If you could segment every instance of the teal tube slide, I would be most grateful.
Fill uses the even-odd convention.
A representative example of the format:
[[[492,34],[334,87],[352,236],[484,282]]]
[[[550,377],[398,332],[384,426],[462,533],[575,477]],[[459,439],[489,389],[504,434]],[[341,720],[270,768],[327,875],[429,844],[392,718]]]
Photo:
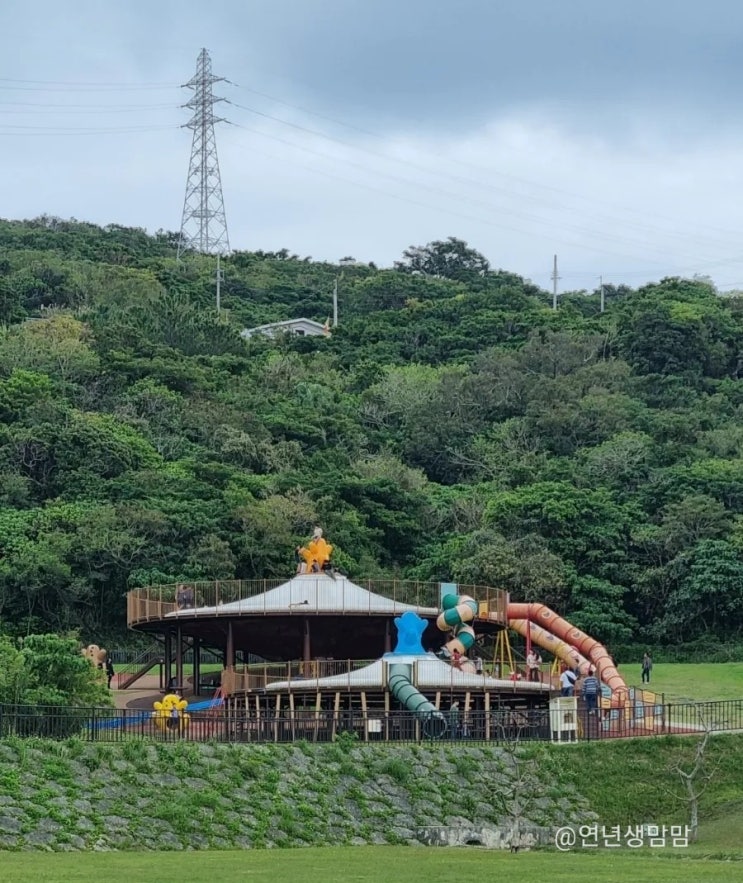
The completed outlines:
[[[412,666],[407,664],[397,663],[389,665],[388,686],[391,694],[406,708],[412,711],[423,723],[423,733],[430,738],[439,738],[447,731],[447,724],[445,716],[414,686],[411,680]]]

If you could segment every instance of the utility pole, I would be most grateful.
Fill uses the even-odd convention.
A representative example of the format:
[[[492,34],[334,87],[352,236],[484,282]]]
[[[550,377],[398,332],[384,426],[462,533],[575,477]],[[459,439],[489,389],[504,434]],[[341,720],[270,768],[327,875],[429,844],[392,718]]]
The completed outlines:
[[[553,262],[553,272],[551,277],[553,282],[553,299],[552,306],[553,310],[557,310],[558,282],[559,278],[558,272],[557,255],[554,255]]]
[[[193,90],[193,97],[183,106],[193,110],[193,117],[183,126],[193,130],[192,147],[184,203],[181,228],[177,255],[179,260],[185,251],[193,251],[205,254],[224,254],[229,252],[229,246],[214,128],[214,124],[225,120],[214,115],[214,104],[225,99],[214,97],[211,85],[226,78],[213,76],[210,58],[207,49],[202,49],[198,57],[196,73],[183,87]]]
[[[603,277],[600,275],[600,311],[602,314],[605,310],[605,294],[603,281]]]

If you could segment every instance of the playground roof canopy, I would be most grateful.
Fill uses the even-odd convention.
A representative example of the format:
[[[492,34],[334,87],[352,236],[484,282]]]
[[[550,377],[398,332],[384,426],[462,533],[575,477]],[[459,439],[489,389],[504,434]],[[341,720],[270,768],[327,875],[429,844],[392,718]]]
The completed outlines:
[[[290,689],[297,691],[305,690],[381,688],[385,685],[384,667],[385,663],[392,665],[401,663],[414,665],[416,674],[416,684],[420,689],[441,688],[457,690],[513,690],[515,685],[511,680],[495,678],[480,674],[460,671],[448,663],[439,659],[433,653],[420,657],[392,654],[386,655],[366,666],[347,673],[320,678],[294,679],[290,681],[275,682],[266,686],[266,691],[278,691]],[[538,693],[549,692],[550,684],[533,683],[518,681],[518,691]]]
[[[355,584],[344,576],[333,577],[327,574],[299,574],[287,582],[264,593],[232,602],[211,606],[183,609],[167,614],[168,618],[191,613],[203,614],[286,613],[350,613],[391,615],[414,611],[424,616],[435,616],[439,613],[437,607],[420,607],[376,594]]]

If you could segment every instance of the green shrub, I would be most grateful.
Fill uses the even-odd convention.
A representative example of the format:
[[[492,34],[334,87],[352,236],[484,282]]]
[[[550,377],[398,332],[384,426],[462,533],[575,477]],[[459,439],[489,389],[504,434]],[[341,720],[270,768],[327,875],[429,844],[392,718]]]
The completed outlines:
[[[400,757],[392,756],[382,761],[377,768],[377,772],[383,775],[387,775],[396,782],[401,785],[406,784],[411,776],[411,771],[409,763]]]

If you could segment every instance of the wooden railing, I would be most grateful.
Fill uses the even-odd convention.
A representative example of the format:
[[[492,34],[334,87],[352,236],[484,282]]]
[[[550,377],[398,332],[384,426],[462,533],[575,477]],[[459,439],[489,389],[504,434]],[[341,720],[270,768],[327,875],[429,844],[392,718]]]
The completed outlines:
[[[382,614],[397,615],[412,607],[422,615],[430,616],[440,608],[440,584],[390,580],[360,581],[354,584],[341,579],[337,579],[336,606],[331,612],[323,601],[327,594],[318,588],[314,577],[304,576],[288,584],[286,580],[218,581],[158,585],[135,589],[127,594],[127,620],[129,627],[166,620],[188,620],[221,617],[311,615],[359,615]],[[507,625],[508,594],[503,590],[480,586],[458,586],[457,593],[475,598],[479,605],[479,617]],[[379,610],[374,602],[374,594],[394,602],[389,610]],[[285,593],[273,604],[264,594],[283,585]],[[360,602],[354,585],[373,593]]]
[[[227,669],[222,672],[222,686],[225,694],[230,695],[253,689],[262,689],[276,683],[287,682],[296,686],[307,680],[337,676],[349,676],[353,672],[370,664],[375,660],[342,660],[317,659],[309,661],[296,660],[285,662],[237,665],[231,669]]]

